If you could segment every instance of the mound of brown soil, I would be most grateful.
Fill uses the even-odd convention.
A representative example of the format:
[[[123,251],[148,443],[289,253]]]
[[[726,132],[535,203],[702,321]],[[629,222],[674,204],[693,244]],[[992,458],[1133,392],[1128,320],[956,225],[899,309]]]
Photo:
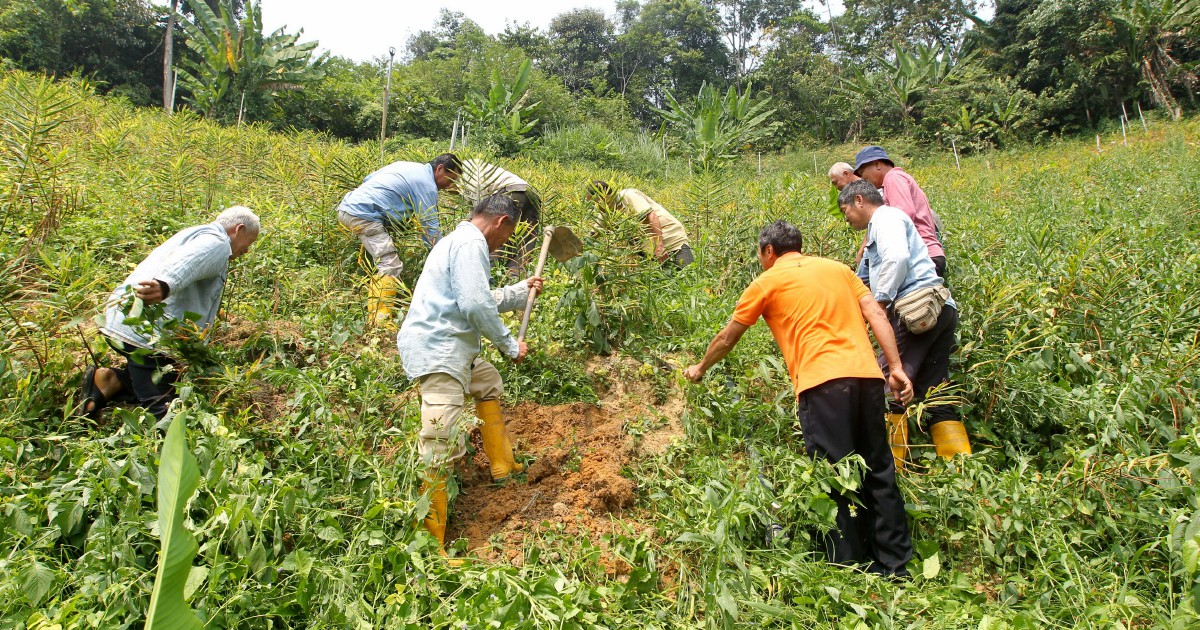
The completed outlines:
[[[656,406],[652,395],[641,387],[624,385],[638,381],[620,358],[601,370],[608,379],[621,385],[605,388],[601,404],[577,403],[544,407],[529,403],[504,408],[509,431],[516,443],[518,456],[534,457],[524,476],[502,486],[494,485],[477,431],[471,436],[475,453],[460,464],[460,492],[451,507],[447,541],[466,537],[471,554],[482,559],[522,563],[524,537],[550,526],[570,535],[590,536],[599,545],[598,535],[615,530],[614,518],[637,531],[645,531],[630,515],[637,492],[636,482],[621,473],[640,455],[659,452],[682,434],[678,418],[684,404],[677,395]]]

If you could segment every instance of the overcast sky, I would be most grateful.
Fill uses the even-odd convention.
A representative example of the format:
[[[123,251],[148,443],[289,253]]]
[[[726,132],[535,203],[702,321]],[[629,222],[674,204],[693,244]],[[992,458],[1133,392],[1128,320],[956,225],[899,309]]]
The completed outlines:
[[[432,27],[442,8],[462,12],[490,34],[502,32],[507,22],[528,23],[544,30],[554,16],[575,8],[588,7],[599,9],[612,16],[616,4],[611,0],[528,0],[524,2],[509,2],[490,0],[261,0],[264,31],[269,32],[286,25],[289,34],[304,28],[303,41],[319,40],[321,49],[358,61],[367,61],[380,56],[386,57],[389,46],[395,46],[399,57],[409,36]]]
[[[527,23],[544,30],[554,16],[572,9],[586,7],[599,9],[611,18],[615,10],[615,0],[527,0],[523,2],[509,2],[494,0],[261,0],[264,29],[268,33],[286,25],[288,34],[304,29],[303,41],[319,40],[321,50],[357,61],[368,61],[376,57],[386,57],[389,46],[394,46],[400,56],[410,35],[432,28],[441,8],[462,12],[490,34],[501,33],[508,22]],[[828,8],[809,1],[819,15],[826,16]],[[831,0],[834,15],[841,12],[842,0]]]

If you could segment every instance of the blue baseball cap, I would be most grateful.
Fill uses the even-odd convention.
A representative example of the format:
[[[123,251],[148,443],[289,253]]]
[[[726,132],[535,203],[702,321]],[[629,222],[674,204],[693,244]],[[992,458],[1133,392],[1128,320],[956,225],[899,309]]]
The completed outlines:
[[[858,152],[854,171],[856,175],[861,175],[861,171],[864,166],[875,161],[884,161],[894,168],[894,163],[888,156],[885,150],[881,146],[873,145],[865,148]]]

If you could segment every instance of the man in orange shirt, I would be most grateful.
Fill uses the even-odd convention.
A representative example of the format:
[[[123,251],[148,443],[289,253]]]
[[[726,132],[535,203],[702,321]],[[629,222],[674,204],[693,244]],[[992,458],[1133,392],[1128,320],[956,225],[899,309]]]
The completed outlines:
[[[710,367],[725,357],[760,316],[766,321],[784,356],[798,401],[798,413],[807,453],[836,462],[853,453],[861,455],[868,467],[860,497],[863,508],[852,514],[850,499],[833,492],[838,508],[838,531],[829,534],[826,547],[830,561],[840,564],[869,563],[868,571],[890,576],[908,576],[905,564],[911,559],[912,547],[903,500],[896,484],[894,462],[884,420],[886,409],[882,373],[863,322],[868,322],[891,369],[886,381],[895,397],[906,403],[913,397],[912,383],[903,371],[892,328],[885,314],[861,280],[846,265],[830,260],[801,254],[802,234],[790,224],[779,220],[760,231],[757,254],[765,271],[745,289],[727,326],[713,338],[701,362],[684,370],[685,378],[698,383]]]

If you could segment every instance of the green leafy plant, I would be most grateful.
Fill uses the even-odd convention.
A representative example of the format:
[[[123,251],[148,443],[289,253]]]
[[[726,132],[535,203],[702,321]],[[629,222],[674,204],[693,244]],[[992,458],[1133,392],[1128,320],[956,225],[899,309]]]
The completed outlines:
[[[185,508],[198,487],[200,476],[196,461],[188,446],[186,431],[186,415],[179,414],[172,418],[160,451],[160,465],[158,475],[158,523],[160,534],[159,562],[146,620],[146,629],[197,629],[205,627],[186,602],[184,592],[198,548],[195,538],[185,527]]]
[[[541,102],[529,103],[531,63],[530,59],[525,59],[518,68],[511,82],[501,76],[499,69],[493,71],[490,87],[486,94],[474,93],[467,96],[464,107],[469,119],[479,126],[479,132],[486,134],[486,139],[492,142],[500,155],[512,155],[534,142],[534,138],[529,135],[539,123],[539,119],[533,118]]]
[[[749,85],[741,94],[731,85],[723,95],[712,85],[704,82],[693,101],[681,104],[672,93],[667,94],[667,109],[655,109],[671,129],[675,131],[698,171],[705,171],[728,163],[737,157],[741,150],[771,133],[776,123],[769,122],[776,110],[770,109],[771,97],[753,98],[753,86]]]

